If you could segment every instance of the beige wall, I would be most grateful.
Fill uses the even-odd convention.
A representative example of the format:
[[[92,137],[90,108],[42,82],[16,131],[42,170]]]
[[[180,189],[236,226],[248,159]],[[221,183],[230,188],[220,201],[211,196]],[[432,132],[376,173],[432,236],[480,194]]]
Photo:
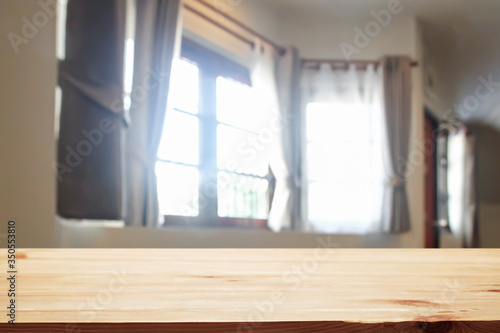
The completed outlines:
[[[17,238],[19,247],[49,247],[54,245],[55,237],[54,233],[55,199],[55,178],[52,164],[55,159],[54,124],[54,112],[56,76],[55,39],[55,20],[46,15],[47,22],[43,24],[43,11],[36,1],[20,1],[0,0],[0,7],[0,75],[1,79],[0,94],[0,216],[1,234],[6,233],[6,222],[12,219],[17,222],[18,233]],[[34,14],[38,15],[40,26],[31,38],[27,38],[27,44],[19,45],[19,53],[15,53],[7,37],[9,31],[22,37],[23,16],[32,22]]]
[[[475,135],[476,149],[476,193],[479,227],[479,241],[481,247],[488,247],[500,248],[500,178],[499,174],[500,166],[500,128],[482,123],[475,122],[467,124]]]
[[[424,92],[424,104],[439,118],[445,118],[453,115],[450,111],[453,107],[457,92],[457,88],[459,79],[460,67],[457,63],[456,53],[454,54],[456,38],[455,34],[452,28],[444,25],[438,25],[427,22],[419,22],[422,32],[422,76]]]

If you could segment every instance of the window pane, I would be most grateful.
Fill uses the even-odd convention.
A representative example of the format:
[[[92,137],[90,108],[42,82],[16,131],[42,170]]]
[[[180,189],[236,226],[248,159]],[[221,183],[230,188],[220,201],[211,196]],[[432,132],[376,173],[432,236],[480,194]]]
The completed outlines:
[[[163,133],[158,152],[158,156],[160,159],[172,161],[180,163],[190,164],[194,165],[198,164],[199,156],[199,130],[198,117],[190,115],[172,110],[168,110],[166,117]]]
[[[345,224],[345,228],[349,228],[353,229],[354,224],[365,224],[370,222],[370,217],[373,212],[371,204],[373,201],[371,195],[373,194],[372,187],[369,183],[361,182],[350,179],[336,182],[314,182],[309,184],[308,189],[308,206],[309,218],[312,222],[333,223],[340,227]]]
[[[197,216],[199,211],[198,207],[199,187],[199,173],[197,169],[193,167],[189,167],[162,162],[157,162],[156,166],[156,170],[160,212],[163,215]]]
[[[268,172],[268,158],[266,150],[262,149],[263,145],[258,143],[257,136],[248,132],[230,127],[225,125],[218,125],[217,132],[217,163],[220,170],[236,171],[237,172],[260,176],[265,176]]]
[[[372,157],[371,154],[371,147],[370,142],[342,142],[320,143],[309,143],[307,146],[308,170],[308,178],[311,180],[324,180],[339,181],[343,179],[358,179],[370,180],[372,175],[370,174]]]
[[[172,68],[172,73],[169,97],[170,99],[169,103],[172,108],[180,109],[180,110],[191,113],[196,114],[198,113],[199,98],[199,74],[198,67],[194,64],[185,60],[176,59],[173,63]]]
[[[252,91],[252,88],[230,79],[219,77],[217,79],[217,120],[221,122],[257,133],[265,128],[270,128],[272,124],[270,122],[271,116],[264,106],[257,103]]]
[[[268,180],[247,176],[236,175],[223,172],[219,172],[218,179],[218,215],[222,217],[249,218],[262,219],[266,219],[268,215],[268,199],[267,195],[268,185]]]
[[[384,173],[383,175],[380,127],[380,122],[374,121],[375,113],[369,105],[361,104],[340,104],[312,103],[307,106],[306,119],[307,143],[306,147],[307,157],[306,165],[307,177],[307,209],[308,219],[313,229],[329,232],[366,232],[373,223],[380,222],[381,213]]]
[[[368,124],[368,110],[361,104],[339,104],[317,103],[310,103],[307,107],[306,115],[307,137],[308,141],[319,141],[344,140],[362,140],[369,137],[370,131]]]

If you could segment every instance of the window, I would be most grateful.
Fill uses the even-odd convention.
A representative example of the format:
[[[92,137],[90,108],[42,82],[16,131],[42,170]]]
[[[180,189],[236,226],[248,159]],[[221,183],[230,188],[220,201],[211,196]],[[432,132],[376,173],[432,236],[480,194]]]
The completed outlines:
[[[382,182],[383,178],[380,119],[376,119],[376,113],[372,111],[369,105],[361,103],[308,103],[306,110],[305,149],[306,153],[305,166],[307,176],[305,181],[307,195],[306,202],[307,219],[312,229],[331,232],[350,233],[365,232],[380,214],[381,201],[383,191]]]
[[[173,64],[171,92],[172,108],[167,111],[163,133],[158,152],[158,161],[156,167],[156,171],[158,182],[158,193],[160,205],[160,213],[165,215],[194,216],[199,216],[199,189],[200,177],[198,169],[199,161],[199,95],[198,91],[199,81],[199,71],[196,65],[187,61],[181,60]]]
[[[266,157],[248,153],[247,145],[257,134],[257,123],[258,115],[254,106],[247,70],[219,56],[191,44],[183,44],[183,58],[174,62],[173,67],[170,98],[156,168],[160,209],[167,225],[232,226],[267,227],[268,205],[268,162]]]
[[[244,147],[246,142],[250,142],[258,136],[255,124],[256,114],[252,105],[252,97],[251,88],[235,81],[221,77],[217,77],[217,157],[218,179],[218,215],[222,217],[229,217],[266,219],[268,212],[267,192],[269,183],[267,179],[268,169],[268,162],[265,156],[256,156],[251,159],[245,157]]]

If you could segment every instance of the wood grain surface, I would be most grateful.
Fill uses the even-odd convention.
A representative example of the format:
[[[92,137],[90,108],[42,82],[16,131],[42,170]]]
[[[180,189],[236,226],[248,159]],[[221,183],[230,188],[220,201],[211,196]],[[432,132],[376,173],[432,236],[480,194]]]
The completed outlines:
[[[17,252],[16,309],[17,330],[43,332],[97,332],[103,327],[110,332],[142,331],[147,332],[418,332],[500,332],[500,250],[423,250],[331,249],[319,247],[314,249],[22,249]],[[6,254],[4,250],[0,257],[3,277],[0,282],[0,303],[5,319],[7,304]],[[2,324],[0,332],[8,331],[13,328]]]

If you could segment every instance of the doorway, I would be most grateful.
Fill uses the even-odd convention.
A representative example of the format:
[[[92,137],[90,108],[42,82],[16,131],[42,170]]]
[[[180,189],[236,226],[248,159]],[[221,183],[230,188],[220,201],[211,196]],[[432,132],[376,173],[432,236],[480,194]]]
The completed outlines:
[[[424,135],[426,147],[432,147],[432,149],[426,149],[425,156],[425,248],[439,248],[439,227],[436,221],[437,221],[437,144],[438,120],[428,109],[425,109]]]

